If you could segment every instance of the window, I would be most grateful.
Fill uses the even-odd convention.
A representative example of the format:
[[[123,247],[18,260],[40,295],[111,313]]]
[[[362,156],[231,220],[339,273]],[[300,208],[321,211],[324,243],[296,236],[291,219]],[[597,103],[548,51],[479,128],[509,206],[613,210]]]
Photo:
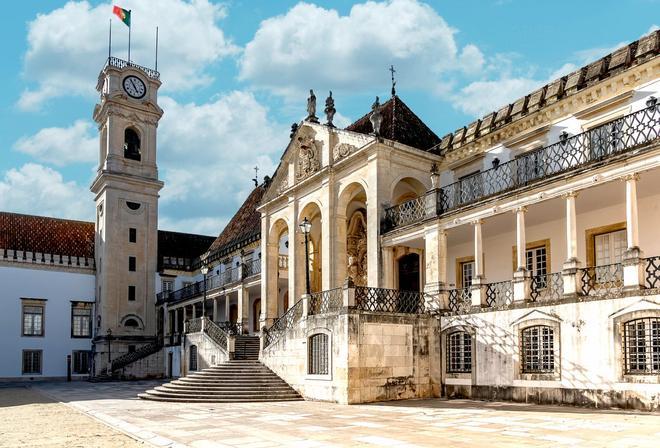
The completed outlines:
[[[624,339],[623,343],[625,366],[624,370],[626,374],[660,374],[660,317],[653,318],[642,318],[626,322],[624,325]]]
[[[137,320],[133,318],[129,318],[125,320],[124,325],[125,327],[138,328],[139,326],[139,324]]]
[[[595,266],[602,266],[621,262],[624,252],[627,248],[627,243],[626,232],[625,229],[606,233],[598,234],[594,236]]]
[[[127,200],[126,204],[129,209],[135,211],[139,210],[141,206],[141,204],[139,203],[128,201]]]
[[[472,352],[471,335],[464,331],[456,331],[447,335],[447,373],[470,373],[472,365]]]
[[[88,374],[90,371],[90,363],[91,351],[72,351],[72,372],[75,374]]]
[[[129,271],[133,271],[132,272],[136,271],[136,257],[133,256],[129,256]]]
[[[315,375],[329,375],[328,335],[323,333],[318,333],[309,337],[308,354],[308,373]]]
[[[71,336],[76,337],[87,338],[91,337],[92,305],[88,303],[73,302],[72,305]]]
[[[137,161],[141,161],[140,144],[140,139],[136,131],[130,128],[126,128],[124,135],[124,156],[125,158]]]
[[[44,311],[44,305],[29,304],[23,305],[23,336],[44,336],[43,319]]]
[[[132,243],[136,243],[137,237],[137,229],[135,228],[129,228],[129,242]]]
[[[189,370],[192,371],[196,371],[198,367],[197,350],[197,349],[196,345],[192,345],[190,346],[189,355]]]
[[[164,293],[168,293],[172,291],[174,286],[174,281],[172,280],[163,280],[162,283],[162,292]]]
[[[129,285],[128,288],[128,301],[135,301],[136,299],[136,287],[133,285]]]
[[[22,374],[42,374],[42,350],[23,350],[22,355]]]
[[[554,356],[554,332],[553,328],[541,324],[536,326],[528,327],[522,330],[521,352],[522,356],[522,373],[553,373],[555,365]]]
[[[466,257],[457,259],[457,288],[470,288],[474,274],[474,257]]]

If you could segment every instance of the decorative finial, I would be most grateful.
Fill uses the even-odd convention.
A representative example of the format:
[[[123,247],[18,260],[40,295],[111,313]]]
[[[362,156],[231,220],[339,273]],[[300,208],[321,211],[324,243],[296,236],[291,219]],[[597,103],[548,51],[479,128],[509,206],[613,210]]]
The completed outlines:
[[[394,76],[394,75],[396,72],[392,64],[389,69],[389,70],[391,73],[391,83],[392,81],[391,93],[393,97],[396,95],[396,89],[395,91],[396,82]]]
[[[258,166],[256,166],[254,167],[255,173],[255,177],[256,178],[252,179],[255,184],[255,187],[258,187],[258,173],[259,169]]]
[[[372,125],[373,131],[376,136],[380,136],[380,129],[383,119],[381,111],[381,106],[379,101],[379,97],[377,96],[375,101],[372,105],[372,111],[369,117],[370,121]]]
[[[294,136],[297,130],[299,125],[297,125],[299,124],[294,122],[291,126],[290,136],[290,140]]]
[[[327,121],[326,125],[330,127],[334,127],[333,120],[334,116],[336,112],[334,100],[332,97],[332,91],[329,91],[329,95],[325,102],[325,107],[324,111],[326,115]]]
[[[316,110],[316,97],[312,89],[310,89],[310,96],[307,101],[307,109],[308,115],[306,119],[306,120],[311,122],[318,123],[318,119],[315,114]]]

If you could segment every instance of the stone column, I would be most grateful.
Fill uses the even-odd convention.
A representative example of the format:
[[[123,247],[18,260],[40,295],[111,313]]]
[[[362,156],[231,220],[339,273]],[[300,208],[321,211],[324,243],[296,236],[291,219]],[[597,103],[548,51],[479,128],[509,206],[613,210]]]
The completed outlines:
[[[217,297],[215,297],[211,299],[213,302],[213,316],[212,320],[215,322],[217,322],[219,321],[218,314],[218,308]]]
[[[261,295],[263,302],[262,310],[260,318],[260,326],[262,327],[270,325],[277,315],[278,295],[278,269],[279,241],[271,241],[270,218],[266,215],[262,215],[261,223]]]
[[[445,229],[436,224],[424,228],[425,250],[424,254],[425,266],[425,277],[424,292],[427,294],[426,301],[427,308],[431,310],[448,309],[448,297],[446,292],[447,280],[447,234]]]
[[[367,162],[368,166],[367,184],[368,186],[366,206],[367,210],[367,286],[374,287],[380,287],[382,281],[381,277],[380,248],[380,229],[381,217],[383,210],[382,202],[390,200],[386,191],[387,177],[389,163],[382,158],[386,155],[383,152],[379,151],[370,156]]]
[[[395,270],[394,261],[394,247],[382,247],[383,278],[383,288],[396,289],[395,281],[394,268]]]
[[[180,320],[180,312],[179,308],[175,308],[177,309],[174,309],[174,314],[175,324],[174,333],[180,333],[181,329]]]
[[[304,240],[301,239],[302,236],[299,228],[298,215],[298,207],[295,198],[290,197],[287,212],[289,223],[288,231],[289,241],[288,256],[289,254],[288,267],[289,307],[293,306],[300,298],[305,289],[305,266],[304,261],[306,258],[304,251]]]
[[[576,206],[575,202],[578,195],[578,192],[569,192],[564,196],[566,201],[566,227],[567,259],[563,266],[562,274],[565,296],[575,296],[581,290],[579,275],[580,262],[577,255],[577,234],[576,211]]]
[[[230,319],[230,298],[229,294],[225,294],[225,321],[229,321]]]
[[[623,264],[623,278],[624,290],[628,291],[642,289],[645,283],[645,275],[643,254],[639,246],[639,228],[638,217],[637,194],[637,182],[639,179],[639,175],[635,173],[625,177],[626,187],[626,225],[627,249],[623,255],[622,266]]]
[[[321,212],[321,275],[321,291],[332,289],[335,285],[334,281],[335,271],[334,261],[335,255],[335,225],[333,225],[333,218],[335,211],[335,195],[334,188],[333,175],[331,172],[327,178],[323,180],[322,191],[324,208]]]
[[[483,220],[479,219],[472,222],[474,230],[474,274],[471,287],[472,299],[472,306],[486,306],[486,281],[484,273],[483,256],[482,231]]]
[[[242,330],[241,333],[245,332],[246,329],[249,330],[247,325],[249,321],[249,291],[242,285],[237,291],[237,298],[238,314],[237,323]]]
[[[520,207],[516,209],[516,270],[513,277],[513,301],[519,301],[530,300],[531,282],[530,272],[526,269],[526,258],[525,260],[526,248],[525,219],[526,207]]]

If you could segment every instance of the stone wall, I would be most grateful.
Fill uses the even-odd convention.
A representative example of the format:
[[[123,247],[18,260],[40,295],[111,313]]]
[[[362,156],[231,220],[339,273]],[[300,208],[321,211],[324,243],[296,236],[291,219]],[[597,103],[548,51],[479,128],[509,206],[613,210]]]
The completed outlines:
[[[164,364],[164,350],[159,350],[159,351],[146,357],[136,361],[119,370],[119,377],[123,379],[142,379],[165,378],[165,373],[163,368]]]
[[[276,341],[262,351],[262,361],[307,399],[339,402],[345,404],[439,396],[440,391],[439,350],[439,323],[435,318],[401,314],[380,314],[361,312],[343,313],[312,316],[303,319]],[[329,335],[329,375],[308,375],[308,338],[317,332]]]
[[[185,376],[189,374],[190,360],[190,347],[194,344],[197,348],[197,370],[201,370],[224,362],[229,359],[227,352],[209,337],[206,333],[199,332],[186,334],[183,344],[182,356],[182,375]]]

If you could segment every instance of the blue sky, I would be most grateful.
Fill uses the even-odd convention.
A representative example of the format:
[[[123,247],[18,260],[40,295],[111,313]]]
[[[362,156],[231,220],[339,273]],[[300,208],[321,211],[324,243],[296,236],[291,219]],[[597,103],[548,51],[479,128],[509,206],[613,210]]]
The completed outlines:
[[[657,27],[660,4],[655,0],[534,2],[517,0],[441,1],[394,0],[382,2],[323,1],[231,1],[215,3],[204,0],[117,0],[117,4],[133,11],[132,61],[153,67],[154,26],[160,26],[159,68],[163,81],[159,99],[166,112],[159,128],[159,170],[166,185],[161,194],[160,227],[166,229],[217,234],[252,188],[253,166],[260,165],[262,175],[272,173],[288,140],[289,126],[305,115],[306,92],[313,87],[321,105],[329,89],[333,90],[338,112],[334,122],[344,125],[366,113],[376,94],[387,99],[390,88],[388,67],[393,63],[398,71],[397,93],[439,136],[443,135],[565,73],[595,59]],[[96,101],[95,82],[107,54],[107,29],[113,3],[31,0],[5,4],[0,33],[3,58],[0,74],[0,210],[78,219],[93,219],[92,197],[88,190],[97,164],[97,134],[90,116]],[[126,27],[113,19],[113,55],[126,58]]]

